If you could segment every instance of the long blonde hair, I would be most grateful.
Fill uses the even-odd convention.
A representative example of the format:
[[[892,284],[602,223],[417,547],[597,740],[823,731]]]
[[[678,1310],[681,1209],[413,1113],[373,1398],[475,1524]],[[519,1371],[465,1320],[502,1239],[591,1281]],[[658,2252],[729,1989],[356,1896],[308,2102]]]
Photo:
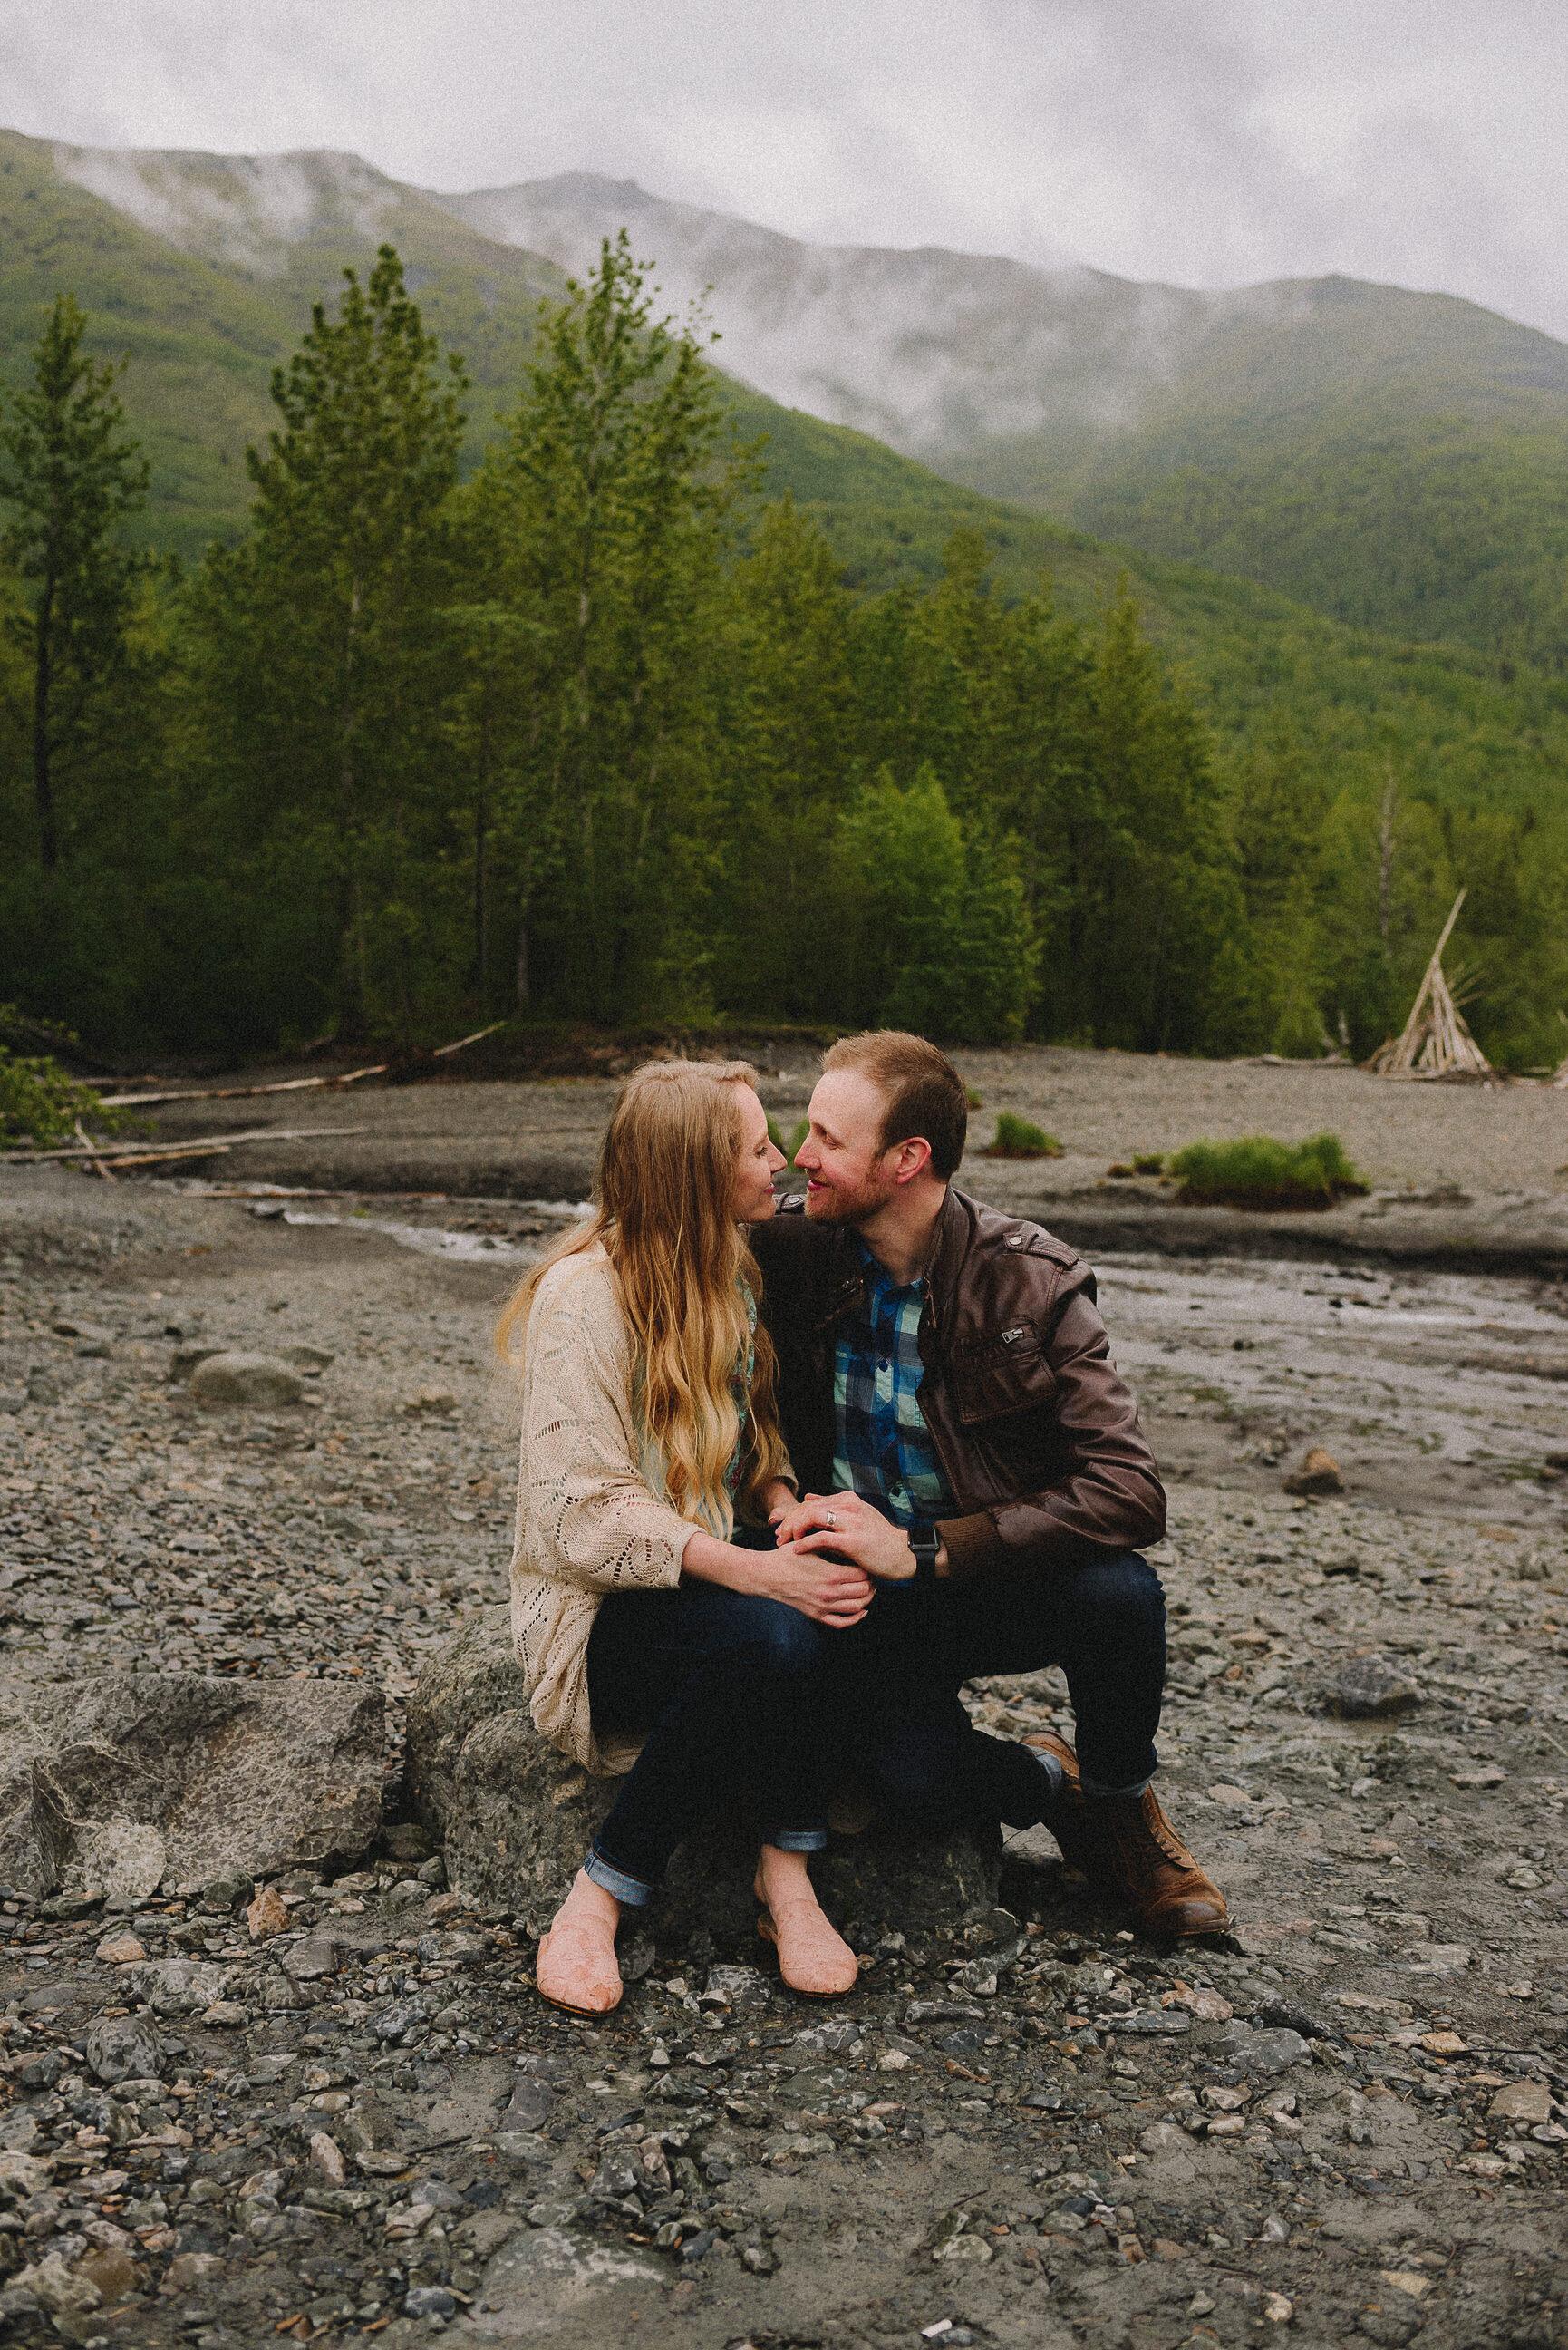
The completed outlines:
[[[663,1458],[667,1499],[681,1516],[732,1527],[734,1515],[725,1481],[742,1429],[733,1386],[738,1375],[748,1392],[740,1491],[742,1515],[760,1519],[759,1495],[787,1461],[775,1414],[774,1348],[761,1322],[752,1333],[742,1282],[760,1301],[761,1274],[733,1215],[732,1198],[741,1137],[737,1087],[756,1085],[756,1072],[747,1064],[675,1061],[647,1065],[627,1078],[600,1149],[591,1219],[561,1240],[519,1284],[500,1316],[494,1344],[503,1359],[520,1369],[528,1318],[540,1281],[552,1264],[602,1245],[611,1266],[637,1355],[637,1399],[647,1433]]]

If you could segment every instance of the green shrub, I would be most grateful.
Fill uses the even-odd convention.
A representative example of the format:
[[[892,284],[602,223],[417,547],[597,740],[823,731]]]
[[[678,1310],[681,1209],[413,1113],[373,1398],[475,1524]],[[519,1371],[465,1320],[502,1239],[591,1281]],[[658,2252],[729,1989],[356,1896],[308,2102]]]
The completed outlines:
[[[983,1098],[975,1087],[966,1083],[965,1091],[967,1107],[972,1111],[977,1111],[984,1107]]]
[[[1165,1159],[1163,1153],[1134,1154],[1131,1163],[1134,1173],[1140,1175],[1158,1175],[1164,1170]]]
[[[1181,1184],[1177,1197],[1182,1204],[1227,1205],[1252,1211],[1326,1209],[1345,1195],[1365,1192],[1368,1187],[1355,1171],[1336,1135],[1324,1133],[1293,1147],[1270,1137],[1253,1137],[1225,1143],[1197,1142],[1170,1156],[1167,1171]]]
[[[1038,1127],[1010,1113],[999,1113],[994,1139],[981,1155],[997,1159],[1029,1159],[1063,1156],[1064,1147],[1058,1139]]]
[[[117,1130],[126,1123],[126,1112],[103,1110],[95,1089],[77,1082],[52,1057],[17,1057],[0,1045],[0,1149],[30,1146],[46,1149],[73,1142],[76,1120],[90,1118],[99,1132]]]

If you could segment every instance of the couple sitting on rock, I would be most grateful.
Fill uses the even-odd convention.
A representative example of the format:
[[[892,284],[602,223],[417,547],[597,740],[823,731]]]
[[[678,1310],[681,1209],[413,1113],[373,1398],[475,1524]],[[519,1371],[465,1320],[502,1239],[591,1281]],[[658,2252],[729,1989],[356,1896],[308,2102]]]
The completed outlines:
[[[1131,1398],[1112,1364],[1088,1267],[1039,1226],[992,1211],[953,1188],[968,1120],[964,1084],[949,1060],[922,1038],[888,1031],[844,1040],[827,1053],[795,1163],[807,1174],[806,1200],[775,1210],[774,1178],[784,1163],[745,1065],[654,1064],[625,1084],[603,1144],[594,1214],[520,1284],[497,1335],[522,1378],[523,1445],[512,1607],[516,1648],[539,1731],[591,1773],[624,1773],[619,1793],[537,1955],[540,1993],[575,2013],[607,2012],[622,1994],[614,1946],[621,1909],[650,1902],[675,1850],[709,1809],[744,1794],[760,1814],[759,1923],[790,1986],[823,1997],[852,1987],[857,1960],[817,1905],[807,1856],[828,1843],[830,1794],[846,1779],[918,1827],[939,1833],[961,1818],[1050,1829],[1069,1863],[1124,1898],[1150,1934],[1179,1938],[1224,1929],[1226,1903],[1167,1823],[1150,1785],[1165,1669],[1164,1595],[1140,1549],[1163,1536],[1166,1499]],[[1076,1712],[1077,1751],[1048,1732],[1018,1744],[978,1732],[960,1700],[966,1679],[1061,1666]]]

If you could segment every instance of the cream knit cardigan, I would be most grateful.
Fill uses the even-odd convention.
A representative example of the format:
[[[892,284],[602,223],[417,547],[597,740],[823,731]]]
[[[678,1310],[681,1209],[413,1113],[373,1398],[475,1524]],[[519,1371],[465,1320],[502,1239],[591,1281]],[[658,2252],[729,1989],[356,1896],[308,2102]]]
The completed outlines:
[[[601,1246],[558,1261],[542,1276],[529,1314],[523,1362],[523,1430],[514,1550],[511,1572],[511,1624],[536,1728],[555,1745],[591,1773],[625,1773],[636,1759],[640,1739],[621,1740],[600,1749],[592,1731],[587,1681],[587,1649],[598,1606],[607,1593],[670,1589],[680,1583],[685,1547],[698,1526],[677,1514],[665,1499],[661,1465],[641,1434],[633,1399],[634,1352],[607,1259]]]

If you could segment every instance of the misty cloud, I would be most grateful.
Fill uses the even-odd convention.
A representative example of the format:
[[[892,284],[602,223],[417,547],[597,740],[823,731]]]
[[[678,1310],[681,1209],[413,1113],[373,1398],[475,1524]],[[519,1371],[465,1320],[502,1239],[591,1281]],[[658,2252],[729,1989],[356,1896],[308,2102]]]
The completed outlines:
[[[637,0],[296,0],[244,11],[232,0],[63,0],[47,12],[5,0],[3,116],[15,129],[70,142],[255,153],[315,147],[353,151],[396,177],[452,192],[591,169],[818,242],[950,245],[1054,265],[1067,255],[1132,277],[1207,287],[1337,271],[1460,294],[1568,336],[1568,293],[1559,260],[1568,209],[1568,144],[1561,134],[1568,18],[1553,0],[701,0],[656,12]]]

